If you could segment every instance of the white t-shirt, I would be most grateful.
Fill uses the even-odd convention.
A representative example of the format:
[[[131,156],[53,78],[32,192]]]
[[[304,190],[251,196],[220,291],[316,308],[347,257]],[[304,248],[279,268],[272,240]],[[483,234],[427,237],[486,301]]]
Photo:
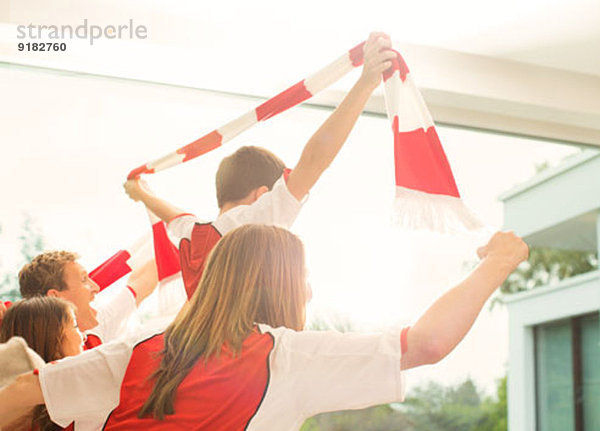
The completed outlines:
[[[98,325],[90,330],[86,331],[86,334],[91,334],[96,336],[104,343],[112,341],[124,336],[129,319],[137,309],[136,300],[129,288],[122,287],[116,293],[110,292],[110,297],[103,300],[101,297],[96,306]],[[103,292],[98,295],[101,296]]]
[[[254,202],[250,205],[239,205],[219,215],[212,224],[222,236],[234,229],[246,224],[265,224],[288,228],[292,225],[304,203],[297,200],[288,189],[283,175],[276,182],[271,190],[263,194]],[[184,239],[190,239],[194,224],[200,222],[193,215],[185,214],[167,223],[169,233],[179,240]]]
[[[279,226],[289,229],[303,205],[288,191],[284,174],[274,185],[271,190],[263,194],[254,202],[250,205],[239,205],[223,213],[213,223],[202,223],[194,216],[190,214],[180,214],[168,223],[168,231],[178,245],[183,281],[187,296],[191,298],[199,283],[208,255],[223,235],[242,225],[256,223]]]
[[[404,396],[404,382],[400,367],[401,351],[399,330],[376,334],[342,333],[331,331],[295,331],[285,328],[273,328],[260,324],[261,333],[270,333],[274,342],[269,357],[269,378],[264,397],[256,413],[246,426],[248,431],[269,430],[280,431],[297,430],[307,418],[322,412],[360,408],[385,403],[402,401]],[[59,361],[40,370],[40,383],[51,420],[64,427],[75,421],[75,431],[101,429],[112,410],[119,404],[120,386],[138,338],[133,340],[108,343],[77,356]],[[146,333],[142,339],[147,339],[152,333]]]
[[[404,381],[400,366],[401,352],[399,330],[373,334],[341,333],[334,331],[295,331],[285,328],[271,328],[267,325],[259,325],[262,332],[269,333],[274,336],[274,349],[270,356],[270,377],[266,394],[257,412],[246,429],[250,431],[269,430],[298,430],[309,417],[324,412],[365,408],[370,406],[404,400]]]

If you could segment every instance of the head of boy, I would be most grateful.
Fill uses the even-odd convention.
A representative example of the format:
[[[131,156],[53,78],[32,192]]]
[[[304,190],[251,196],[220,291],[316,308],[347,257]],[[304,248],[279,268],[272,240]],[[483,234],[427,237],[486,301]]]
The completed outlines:
[[[216,186],[218,206],[222,212],[239,205],[248,205],[254,202],[264,193],[270,190],[283,173],[286,165],[276,156],[266,149],[252,146],[246,146],[240,148],[234,153],[222,160],[216,173]]]
[[[75,304],[76,317],[80,330],[85,331],[98,325],[97,314],[90,304],[99,290],[98,285],[90,279],[88,273],[77,261],[78,256],[74,253],[66,251],[50,251],[38,255],[29,263],[24,266],[19,273],[19,282],[21,295],[25,298],[37,296],[47,296],[61,298]]]

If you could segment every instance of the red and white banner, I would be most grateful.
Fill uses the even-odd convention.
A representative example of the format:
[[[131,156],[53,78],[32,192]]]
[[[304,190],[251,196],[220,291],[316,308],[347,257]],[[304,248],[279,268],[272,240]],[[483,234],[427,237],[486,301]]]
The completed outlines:
[[[100,286],[100,292],[121,278],[142,265],[153,257],[152,236],[149,234],[142,237],[129,247],[118,251],[104,262],[89,273],[90,278]]]
[[[178,250],[169,239],[166,228],[166,223],[161,220],[151,212],[147,211],[152,225],[154,252],[154,256],[158,273],[158,310],[161,315],[174,315],[179,311],[187,299],[182,277]]]
[[[99,286],[101,291],[153,258],[156,263],[159,283],[165,283],[176,277],[180,272],[179,254],[177,249],[169,239],[166,228],[166,224],[153,214],[148,212],[153,232],[144,236],[126,249],[120,250],[96,268],[90,272],[90,276]]]

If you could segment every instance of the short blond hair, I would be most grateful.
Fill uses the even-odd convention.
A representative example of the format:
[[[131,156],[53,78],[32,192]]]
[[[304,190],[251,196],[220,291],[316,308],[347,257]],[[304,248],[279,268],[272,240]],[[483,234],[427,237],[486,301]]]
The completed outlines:
[[[36,256],[33,260],[22,268],[18,276],[21,295],[25,298],[30,298],[36,296],[45,296],[50,289],[55,289],[61,291],[67,288],[64,278],[64,267],[67,262],[74,262],[80,257],[76,254],[68,251],[49,251]]]

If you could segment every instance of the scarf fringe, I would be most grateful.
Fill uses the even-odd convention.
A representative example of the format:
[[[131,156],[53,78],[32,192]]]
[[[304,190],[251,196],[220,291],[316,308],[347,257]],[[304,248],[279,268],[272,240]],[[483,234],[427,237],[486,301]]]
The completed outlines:
[[[461,233],[482,230],[485,226],[476,215],[460,198],[444,195],[432,194],[397,186],[392,219],[393,224],[399,227],[415,230],[427,230],[442,233]]]

